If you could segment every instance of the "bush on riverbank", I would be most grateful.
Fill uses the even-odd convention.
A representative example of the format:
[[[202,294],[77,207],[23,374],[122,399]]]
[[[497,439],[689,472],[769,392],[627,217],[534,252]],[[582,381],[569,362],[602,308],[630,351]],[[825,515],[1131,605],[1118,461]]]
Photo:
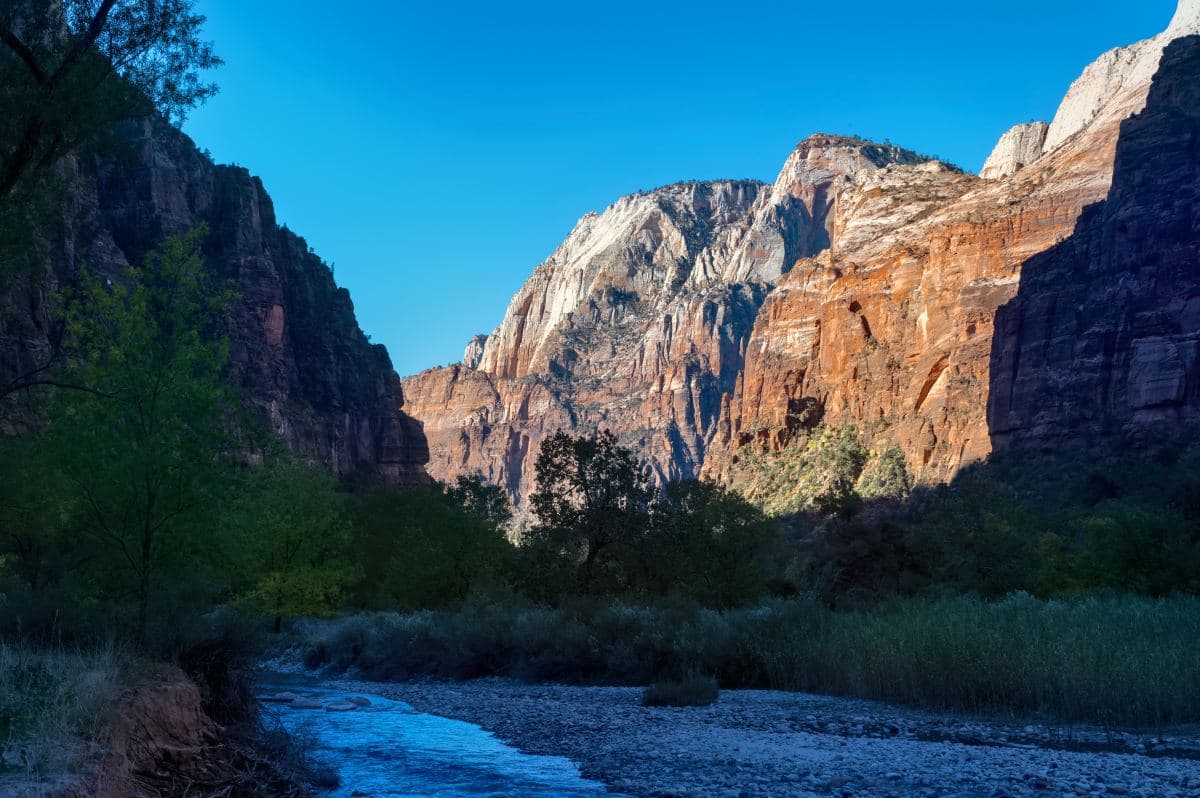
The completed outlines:
[[[341,670],[356,668],[367,678],[389,680],[423,677],[463,679],[491,675],[570,683],[641,684],[684,673],[712,674],[724,688],[773,688],[885,700],[928,707],[983,712],[1044,713],[1060,719],[1148,726],[1200,721],[1200,599],[1185,596],[1157,599],[1114,595],[1071,601],[1045,601],[1019,594],[995,603],[967,597],[898,600],[867,609],[831,611],[815,600],[778,600],[750,608],[720,612],[681,602],[662,602],[649,606],[582,600],[551,609],[508,597],[498,600],[475,596],[456,610],[362,615],[312,629],[307,640],[310,662]]]

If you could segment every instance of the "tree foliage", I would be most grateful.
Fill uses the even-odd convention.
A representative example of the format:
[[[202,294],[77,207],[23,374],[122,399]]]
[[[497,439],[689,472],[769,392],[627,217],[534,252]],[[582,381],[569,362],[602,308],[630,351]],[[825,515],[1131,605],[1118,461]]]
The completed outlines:
[[[246,598],[273,619],[274,630],[279,633],[284,618],[303,616],[327,616],[339,607],[358,574],[348,559],[350,530],[343,501],[337,492],[336,478],[327,470],[283,455],[250,472],[241,494],[241,511],[233,515],[229,538],[235,542],[231,552],[247,585]]]
[[[680,594],[708,606],[735,607],[761,597],[766,593],[774,569],[768,558],[778,545],[776,524],[739,494],[710,482],[684,480],[668,483],[653,504],[651,531],[630,562],[631,568],[646,573],[645,593],[651,595]]]
[[[178,125],[190,109],[215,94],[216,86],[203,80],[201,74],[221,63],[200,33],[205,18],[194,12],[194,0],[13,0],[0,7],[0,201],[9,196],[32,170],[47,166],[113,121],[148,115],[156,110]]]
[[[630,449],[619,445],[611,432],[605,431],[593,436],[573,436],[561,431],[543,440],[535,466],[538,488],[529,501],[538,522],[529,533],[530,543],[554,555],[578,562],[585,590],[596,587],[602,571],[619,557],[614,551],[637,540],[647,527],[652,494],[648,486],[649,478]]]
[[[416,608],[440,607],[465,598],[474,586],[504,578],[513,552],[504,530],[512,511],[503,492],[476,479],[460,478],[453,487],[394,489],[380,487],[360,498],[353,514],[353,557],[363,571],[356,598],[360,606]]]
[[[112,580],[112,590],[129,589],[136,598],[138,635],[144,634],[151,595],[161,585],[168,563],[178,565],[206,543],[215,487],[220,483],[229,446],[228,425],[232,397],[221,376],[228,346],[213,327],[230,295],[210,281],[197,250],[203,229],[171,241],[112,284],[85,273],[82,296],[69,310],[67,327],[76,355],[67,366],[66,378],[83,389],[59,392],[50,409],[45,442],[55,467],[78,502],[77,530],[97,544],[96,553],[117,577]]]

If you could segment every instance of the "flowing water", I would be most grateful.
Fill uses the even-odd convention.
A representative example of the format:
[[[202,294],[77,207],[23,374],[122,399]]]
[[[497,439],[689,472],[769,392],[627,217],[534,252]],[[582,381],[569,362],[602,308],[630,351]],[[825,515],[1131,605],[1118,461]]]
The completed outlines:
[[[463,796],[509,796],[516,798],[591,798],[607,794],[603,784],[584,779],[573,761],[560,757],[526,755],[502,742],[476,725],[417,712],[405,703],[366,693],[353,693],[369,700],[371,705],[346,712],[293,708],[286,704],[264,703],[265,715],[276,718],[285,730],[313,743],[315,757],[338,772],[342,784],[327,794],[336,798],[348,798],[353,795],[454,797]],[[261,693],[266,696],[284,690],[326,705],[346,699],[348,692],[290,681],[262,684]]]

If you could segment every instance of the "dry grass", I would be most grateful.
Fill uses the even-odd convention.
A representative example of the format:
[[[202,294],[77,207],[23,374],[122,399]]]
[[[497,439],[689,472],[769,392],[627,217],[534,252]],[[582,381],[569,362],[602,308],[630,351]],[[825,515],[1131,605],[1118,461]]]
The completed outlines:
[[[92,650],[42,649],[0,642],[0,784],[22,782],[36,784],[51,782],[77,769],[97,750],[114,715],[120,693],[130,682],[134,661],[114,648]]]

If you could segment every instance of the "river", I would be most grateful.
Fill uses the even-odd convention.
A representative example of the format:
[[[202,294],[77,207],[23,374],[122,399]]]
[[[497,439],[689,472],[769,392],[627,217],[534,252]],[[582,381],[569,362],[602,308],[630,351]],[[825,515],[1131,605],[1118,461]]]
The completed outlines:
[[[576,764],[564,757],[526,755],[475,725],[415,711],[409,704],[368,693],[349,693],[292,677],[266,680],[260,686],[260,696],[271,697],[285,691],[321,704],[321,709],[294,708],[287,703],[263,702],[267,722],[274,718],[288,732],[312,743],[314,757],[338,772],[341,786],[326,793],[334,798],[357,796],[427,796],[437,798],[472,796],[527,798],[589,798],[608,794],[603,784],[582,777]],[[350,695],[370,702],[351,711],[326,711],[323,707],[345,701]]]

